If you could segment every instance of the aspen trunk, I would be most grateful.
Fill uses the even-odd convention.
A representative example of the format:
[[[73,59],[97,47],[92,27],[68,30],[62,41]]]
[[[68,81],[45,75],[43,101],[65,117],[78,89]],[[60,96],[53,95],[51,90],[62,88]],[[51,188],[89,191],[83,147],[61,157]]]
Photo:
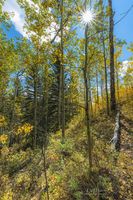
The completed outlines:
[[[97,100],[98,110],[99,108],[99,90],[98,92],[99,88],[98,75],[98,70],[96,68],[96,82],[97,94]]]
[[[100,80],[101,84],[101,88],[100,86],[101,90],[101,107],[104,108],[104,104],[103,91],[103,79],[101,74],[101,82]]]
[[[120,150],[120,136],[121,132],[120,128],[121,130],[120,123],[120,110],[118,110],[117,113],[116,117],[116,121],[115,126],[114,135],[111,141],[113,144],[115,150],[118,151]]]
[[[116,76],[117,88],[117,93],[118,103],[120,100],[119,87],[119,78],[118,69],[116,69]]]
[[[49,194],[48,176],[47,175],[46,160],[46,152],[48,141],[48,69],[46,65],[45,70],[44,74],[45,72],[44,80],[45,85],[44,92],[44,115],[45,113],[44,122],[45,126],[44,127],[43,142],[42,152],[43,158],[44,169],[45,183],[46,187],[45,185],[45,189],[47,196],[47,200],[49,200],[50,199]]]
[[[11,118],[10,123],[9,130],[13,129],[13,127],[15,119],[14,120],[15,116],[15,105],[18,91],[18,83],[17,85],[18,74],[16,77],[15,84],[15,88],[13,101],[13,105],[11,113]],[[12,132],[11,134],[10,132],[9,143],[9,147],[11,147],[12,146],[14,141],[13,136]]]
[[[106,99],[106,107],[107,115],[109,115],[109,102],[108,87],[108,81],[107,66],[106,51],[105,43],[104,32],[103,30],[101,34],[102,42],[103,52],[104,66],[105,85]],[[104,11],[103,0],[100,0],[100,5],[102,16],[102,20],[101,18],[103,25],[104,23]]]
[[[111,97],[110,102],[111,111],[114,111],[112,112],[116,111],[116,104],[115,89],[115,74],[114,59],[114,23],[113,14],[114,16],[112,6],[112,0],[108,0],[109,8],[110,12],[109,23],[109,38],[110,54],[110,93]]]
[[[108,88],[108,84],[107,69],[106,54],[105,48],[104,35],[102,31],[102,38],[103,46],[103,50],[104,64],[105,78],[105,84],[106,98],[106,105],[107,115],[109,115],[109,101]]]
[[[33,143],[33,147],[36,148],[37,140],[36,142],[37,138],[37,78],[36,69],[35,71],[34,74],[35,72],[34,77],[34,130]]]
[[[62,81],[62,77],[61,79],[62,75],[62,71],[61,62],[60,64],[60,70],[59,74],[60,72],[59,77],[59,92],[58,105],[58,125],[60,130],[61,126],[61,101],[62,103],[61,99],[61,95]]]
[[[85,92],[85,110],[87,131],[88,148],[89,163],[90,171],[92,167],[92,158],[91,143],[91,139],[90,124],[90,113],[89,98],[89,91],[90,87],[89,89],[90,84],[89,86],[88,75],[90,78],[90,74],[89,73],[91,72],[88,72],[88,25],[86,25],[85,32],[85,59],[84,72],[84,76]],[[87,7],[87,1],[85,1],[85,11]]]
[[[61,126],[62,130],[62,143],[64,143],[65,137],[65,105],[64,90],[64,49],[63,34],[63,7],[64,3],[63,0],[61,0],[61,5],[60,9],[61,13],[61,116],[62,124],[61,122],[62,128]]]
[[[42,153],[43,157],[44,171],[45,181],[45,185],[46,183],[45,189],[47,196],[47,200],[49,200],[50,199],[49,192],[48,177],[47,176],[46,161],[46,145],[45,147],[43,143],[43,146]]]

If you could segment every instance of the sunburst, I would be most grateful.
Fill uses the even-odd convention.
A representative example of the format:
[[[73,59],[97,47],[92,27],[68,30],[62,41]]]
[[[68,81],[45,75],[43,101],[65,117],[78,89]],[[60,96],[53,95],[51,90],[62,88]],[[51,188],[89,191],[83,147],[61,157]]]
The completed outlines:
[[[92,9],[89,9],[87,10],[81,12],[81,16],[80,20],[81,18],[81,23],[85,25],[86,26],[87,25],[91,26],[94,22],[95,23],[96,14],[95,13]]]

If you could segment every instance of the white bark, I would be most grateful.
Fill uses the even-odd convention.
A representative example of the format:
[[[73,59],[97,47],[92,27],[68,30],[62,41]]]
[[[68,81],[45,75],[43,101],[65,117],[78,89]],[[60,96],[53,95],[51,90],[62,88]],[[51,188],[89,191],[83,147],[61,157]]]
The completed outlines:
[[[118,111],[116,116],[116,120],[114,134],[113,138],[111,139],[111,143],[112,143],[115,150],[119,151],[120,149],[120,111]]]

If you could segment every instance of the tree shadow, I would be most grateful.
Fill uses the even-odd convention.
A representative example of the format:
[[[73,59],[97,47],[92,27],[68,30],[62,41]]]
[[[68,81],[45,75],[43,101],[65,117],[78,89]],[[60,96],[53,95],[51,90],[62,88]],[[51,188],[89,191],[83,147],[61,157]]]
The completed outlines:
[[[133,120],[129,119],[129,118],[122,114],[121,113],[121,118],[125,120],[130,126],[131,124],[133,128]]]
[[[129,134],[133,134],[133,131],[122,123],[121,124],[121,128]]]

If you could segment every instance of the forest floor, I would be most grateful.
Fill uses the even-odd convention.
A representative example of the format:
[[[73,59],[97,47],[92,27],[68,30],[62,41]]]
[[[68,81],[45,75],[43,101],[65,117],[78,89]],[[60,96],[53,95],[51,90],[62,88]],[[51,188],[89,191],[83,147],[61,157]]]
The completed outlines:
[[[132,105],[130,101],[128,104],[129,105],[125,105],[122,107],[121,122],[121,128],[122,126],[121,131],[121,151],[127,152],[127,153],[131,154],[131,155],[133,159],[133,103]]]
[[[133,97],[127,100],[122,102],[121,111],[121,148],[120,152],[115,152],[110,143],[110,141],[113,136],[115,121],[112,117],[107,116],[104,112],[99,113],[96,117],[92,119],[91,126],[91,133],[93,137],[93,150],[92,154],[93,158],[93,166],[91,175],[88,176],[89,167],[88,166],[87,143],[86,131],[83,118],[81,116],[76,116],[68,125],[66,132],[66,139],[65,144],[61,144],[61,132],[57,130],[56,134],[51,134],[46,154],[46,165],[49,188],[46,189],[43,157],[40,149],[34,150],[34,151],[29,148],[25,150],[19,149],[17,145],[15,145],[11,148],[3,147],[1,154],[1,176],[0,180],[1,184],[0,197],[1,200],[47,200],[46,195],[47,189],[50,196],[50,200],[129,200],[133,199],[132,189],[133,183],[132,179],[133,175],[133,102]]]

